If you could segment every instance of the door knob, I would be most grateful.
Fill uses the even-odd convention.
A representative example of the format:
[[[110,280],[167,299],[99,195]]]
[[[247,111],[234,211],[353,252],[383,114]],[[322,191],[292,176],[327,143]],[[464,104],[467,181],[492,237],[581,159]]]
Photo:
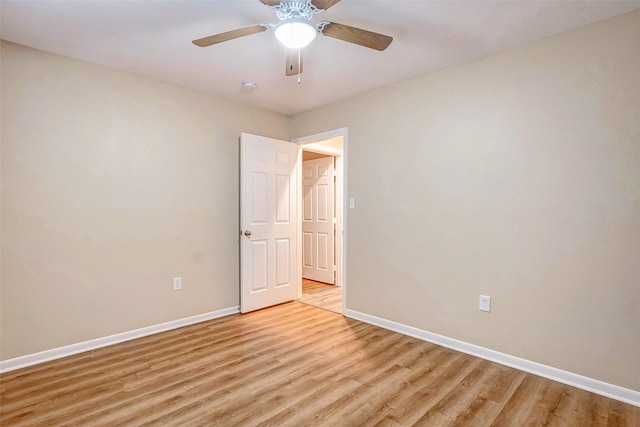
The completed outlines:
[[[250,230],[246,230],[245,229],[244,234],[247,237],[251,237],[251,233],[252,234]]]

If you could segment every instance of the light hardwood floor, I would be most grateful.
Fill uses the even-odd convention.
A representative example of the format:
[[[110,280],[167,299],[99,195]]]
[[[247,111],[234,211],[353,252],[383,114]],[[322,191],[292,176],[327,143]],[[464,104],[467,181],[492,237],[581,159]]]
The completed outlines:
[[[360,322],[297,302],[292,302],[256,312],[217,319],[0,375],[0,422],[1,426],[116,426],[166,425],[171,426],[297,426],[310,425],[333,426],[492,426],[640,426],[639,408]]]
[[[300,302],[337,313],[342,314],[342,301],[343,297],[342,288],[337,286],[327,284],[303,278],[302,281],[302,296]]]
[[[306,278],[302,278],[302,290],[303,294],[310,293],[321,290],[332,289],[336,287],[333,285],[308,279]]]

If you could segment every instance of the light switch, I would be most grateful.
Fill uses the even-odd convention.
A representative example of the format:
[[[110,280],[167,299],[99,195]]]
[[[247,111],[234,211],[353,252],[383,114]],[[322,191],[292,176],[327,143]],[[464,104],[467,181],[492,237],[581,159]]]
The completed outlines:
[[[480,295],[479,302],[479,308],[481,311],[490,312],[491,310],[491,300],[490,296]]]

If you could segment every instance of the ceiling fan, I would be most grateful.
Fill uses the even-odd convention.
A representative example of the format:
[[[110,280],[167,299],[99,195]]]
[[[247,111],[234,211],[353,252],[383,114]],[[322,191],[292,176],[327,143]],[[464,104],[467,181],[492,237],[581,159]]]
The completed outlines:
[[[311,20],[314,15],[328,9],[341,0],[303,0],[291,1],[269,0],[258,0],[263,4],[274,10],[279,20],[277,24],[263,23],[254,25],[198,39],[192,41],[196,46],[204,47],[273,29],[276,37],[288,49],[286,57],[286,76],[300,75],[302,71],[302,62],[301,49],[309,44],[319,33],[325,36],[341,40],[380,51],[385,50],[394,39],[389,36],[342,24],[326,21],[321,21],[314,24]]]

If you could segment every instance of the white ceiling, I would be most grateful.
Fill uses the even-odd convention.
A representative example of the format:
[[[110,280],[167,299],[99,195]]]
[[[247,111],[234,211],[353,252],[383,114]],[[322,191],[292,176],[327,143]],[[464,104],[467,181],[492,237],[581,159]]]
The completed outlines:
[[[319,35],[304,51],[304,68],[301,85],[295,77],[284,77],[284,50],[275,39],[271,30],[205,48],[196,47],[190,40],[263,22],[276,22],[275,13],[257,0],[207,1],[181,0],[98,0],[70,1],[0,0],[1,30],[2,39],[186,87],[289,115],[295,114],[369,90],[457,64],[639,8],[640,1],[582,1],[565,0],[543,1],[444,1],[344,0],[326,11],[315,16],[314,21],[327,20],[362,28],[392,36],[395,40],[386,51],[380,52]],[[259,87],[249,94],[241,88],[243,80],[253,80]]]

